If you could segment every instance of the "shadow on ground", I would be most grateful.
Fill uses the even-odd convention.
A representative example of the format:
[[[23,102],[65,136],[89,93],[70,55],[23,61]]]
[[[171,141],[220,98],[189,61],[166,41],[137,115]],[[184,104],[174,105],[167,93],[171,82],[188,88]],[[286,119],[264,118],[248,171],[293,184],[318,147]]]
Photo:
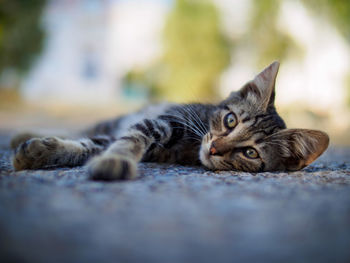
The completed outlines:
[[[0,136],[0,262],[160,262],[344,262],[350,262],[350,149],[330,149],[321,159],[302,171],[291,173],[262,173],[256,174],[233,172],[210,172],[200,167],[190,167],[154,164],[140,164],[139,169],[142,177],[136,181],[108,183],[88,181],[85,168],[13,172],[10,163],[9,136]]]

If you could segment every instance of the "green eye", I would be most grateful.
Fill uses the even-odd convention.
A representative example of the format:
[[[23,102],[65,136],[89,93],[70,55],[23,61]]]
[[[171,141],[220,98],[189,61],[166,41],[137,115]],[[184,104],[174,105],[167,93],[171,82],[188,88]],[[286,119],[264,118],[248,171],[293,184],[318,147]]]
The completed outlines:
[[[237,125],[237,121],[235,116],[234,113],[228,113],[225,117],[224,121],[224,125],[227,127],[225,128],[232,129]]]
[[[251,159],[255,159],[259,157],[259,155],[257,151],[253,148],[249,147],[250,148],[246,148],[243,153],[244,153],[245,156]]]

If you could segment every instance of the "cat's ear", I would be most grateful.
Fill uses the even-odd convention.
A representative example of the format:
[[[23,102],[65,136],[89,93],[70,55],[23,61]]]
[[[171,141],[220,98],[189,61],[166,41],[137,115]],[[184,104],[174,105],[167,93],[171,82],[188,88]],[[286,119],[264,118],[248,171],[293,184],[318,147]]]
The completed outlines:
[[[273,135],[267,137],[265,142],[267,146],[271,147],[270,151],[273,152],[274,157],[277,162],[278,159],[279,166],[287,170],[293,171],[301,169],[312,163],[315,160],[326,150],[329,144],[329,136],[325,133],[321,131],[316,130],[302,129],[285,129],[273,134]]]
[[[275,83],[279,67],[279,62],[275,61],[258,74],[253,80],[249,82],[239,91],[242,98],[253,101],[253,104],[260,105],[264,111],[270,106],[274,106],[275,92]]]

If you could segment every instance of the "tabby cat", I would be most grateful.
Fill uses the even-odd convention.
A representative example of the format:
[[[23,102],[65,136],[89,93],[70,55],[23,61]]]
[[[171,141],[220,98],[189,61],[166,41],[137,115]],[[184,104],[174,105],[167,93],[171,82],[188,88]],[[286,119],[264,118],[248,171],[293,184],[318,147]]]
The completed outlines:
[[[16,136],[11,143],[16,150],[13,159],[14,170],[35,169],[68,166],[79,166],[87,163],[90,178],[98,180],[115,180],[132,179],[137,177],[137,165],[138,161],[153,162],[163,162],[195,165],[201,164],[212,170],[232,170],[252,172],[277,171],[295,171],[307,166],[323,153],[328,146],[329,138],[327,134],[321,131],[304,129],[286,129],[285,123],[277,113],[274,105],[275,91],[275,81],[279,66],[279,62],[274,62],[239,90],[230,94],[228,98],[217,104],[166,104],[154,105],[133,114],[123,116],[116,119],[102,123],[83,133],[79,139],[65,139],[57,137],[37,137],[33,135],[24,134]]]

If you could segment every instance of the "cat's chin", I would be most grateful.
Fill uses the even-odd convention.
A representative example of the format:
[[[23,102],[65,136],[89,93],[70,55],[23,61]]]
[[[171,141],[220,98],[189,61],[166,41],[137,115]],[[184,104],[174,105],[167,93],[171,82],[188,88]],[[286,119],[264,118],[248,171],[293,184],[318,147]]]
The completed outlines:
[[[210,159],[209,152],[209,150],[205,150],[206,146],[203,146],[202,144],[200,151],[200,155],[199,153],[200,160],[203,165],[209,169],[214,170],[215,168],[213,164]]]
[[[207,168],[211,170],[215,170],[215,168],[213,164],[212,163],[208,157],[208,159],[204,159],[200,158],[201,163]]]

